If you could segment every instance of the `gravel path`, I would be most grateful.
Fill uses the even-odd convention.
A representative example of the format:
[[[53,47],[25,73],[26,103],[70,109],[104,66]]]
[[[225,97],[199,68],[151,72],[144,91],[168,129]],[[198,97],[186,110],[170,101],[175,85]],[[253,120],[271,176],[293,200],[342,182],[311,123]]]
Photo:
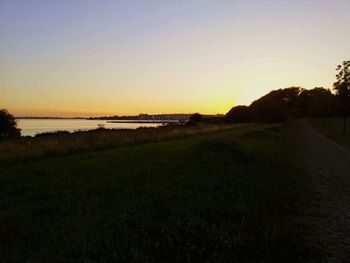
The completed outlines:
[[[340,262],[350,262],[350,152],[316,132],[305,120],[299,121],[300,135],[300,144],[301,156],[306,166],[307,171],[314,181],[316,198],[314,203],[309,205],[312,207],[310,216],[314,219],[313,223],[326,250],[327,258],[327,262],[337,263]]]

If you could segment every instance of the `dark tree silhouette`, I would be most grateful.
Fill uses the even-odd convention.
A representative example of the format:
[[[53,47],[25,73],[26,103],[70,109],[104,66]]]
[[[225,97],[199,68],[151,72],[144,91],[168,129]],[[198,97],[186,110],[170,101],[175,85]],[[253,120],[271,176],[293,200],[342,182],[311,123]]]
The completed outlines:
[[[189,118],[189,122],[193,123],[197,123],[201,121],[203,117],[200,113],[196,113],[192,114]]]
[[[346,130],[346,120],[350,113],[350,61],[344,61],[342,64],[337,66],[336,70],[337,72],[336,77],[336,81],[333,86],[337,96],[338,96],[340,104],[340,112],[339,112],[343,118],[343,134],[345,134]]]
[[[15,119],[8,111],[4,109],[0,109],[0,140],[6,139],[9,138],[15,138],[20,137],[20,130],[21,129],[17,128],[17,124]]]
[[[249,107],[241,105],[234,107],[225,115],[225,122],[230,123],[244,123],[251,122],[252,120],[252,115],[251,110]]]
[[[303,90],[298,97],[297,103],[297,107],[300,109],[302,116],[330,117],[335,114],[337,105],[336,98],[329,89],[326,89],[322,87],[317,87],[310,90]]]
[[[253,116],[253,120],[257,122],[267,122],[265,123],[274,122],[278,122],[286,120],[291,113],[297,109],[297,99],[299,95],[303,89],[298,87],[290,87],[290,88],[275,90],[271,92],[257,100],[253,102],[250,106]]]

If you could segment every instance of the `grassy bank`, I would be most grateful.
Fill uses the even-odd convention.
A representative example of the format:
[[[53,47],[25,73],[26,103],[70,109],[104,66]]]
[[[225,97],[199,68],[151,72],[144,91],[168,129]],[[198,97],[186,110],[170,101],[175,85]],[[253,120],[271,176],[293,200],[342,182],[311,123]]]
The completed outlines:
[[[33,138],[29,137],[24,137],[19,140],[5,141],[0,142],[0,161],[4,161],[18,159],[26,159],[44,157],[88,151],[106,149],[143,143],[155,142],[184,137],[191,135],[198,134],[221,131],[225,130],[232,129],[233,125],[207,125],[185,126],[174,125],[155,128],[140,128],[135,130],[129,129],[99,129],[88,131],[70,133],[68,132],[47,133]]]
[[[309,118],[309,121],[314,128],[319,132],[323,134],[327,137],[346,147],[350,148],[350,118],[347,118],[347,123],[345,135],[343,132],[343,119],[338,117],[333,117],[331,118]]]
[[[89,151],[76,154],[14,161],[1,164],[0,187],[0,258],[2,262],[203,262],[297,262],[306,257],[309,251],[301,232],[306,232],[302,220],[304,203],[308,202],[309,182],[296,164],[292,125],[283,124],[266,126],[255,125],[161,142],[129,146],[95,152]]]

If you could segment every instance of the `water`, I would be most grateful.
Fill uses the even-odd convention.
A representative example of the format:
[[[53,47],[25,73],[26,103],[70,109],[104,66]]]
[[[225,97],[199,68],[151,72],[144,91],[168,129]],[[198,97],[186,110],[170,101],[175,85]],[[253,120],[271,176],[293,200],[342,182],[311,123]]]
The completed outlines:
[[[91,120],[69,119],[17,119],[18,126],[21,130],[22,136],[33,136],[40,133],[60,131],[67,131],[71,132],[81,130],[85,131],[94,129],[98,128],[102,124],[106,128],[113,129],[135,129],[141,127],[157,127],[161,124],[151,123],[133,123],[126,121],[115,123],[110,123],[106,121],[100,120]]]

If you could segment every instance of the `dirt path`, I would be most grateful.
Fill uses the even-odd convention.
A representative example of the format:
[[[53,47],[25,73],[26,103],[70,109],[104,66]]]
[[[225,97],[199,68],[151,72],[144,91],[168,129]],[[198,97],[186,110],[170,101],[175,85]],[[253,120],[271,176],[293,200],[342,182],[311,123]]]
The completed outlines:
[[[327,253],[327,262],[350,262],[350,152],[316,132],[313,129],[305,120],[299,121],[300,135],[300,144],[301,156],[306,166],[307,171],[313,179],[315,187],[315,202],[311,205],[311,217]]]

